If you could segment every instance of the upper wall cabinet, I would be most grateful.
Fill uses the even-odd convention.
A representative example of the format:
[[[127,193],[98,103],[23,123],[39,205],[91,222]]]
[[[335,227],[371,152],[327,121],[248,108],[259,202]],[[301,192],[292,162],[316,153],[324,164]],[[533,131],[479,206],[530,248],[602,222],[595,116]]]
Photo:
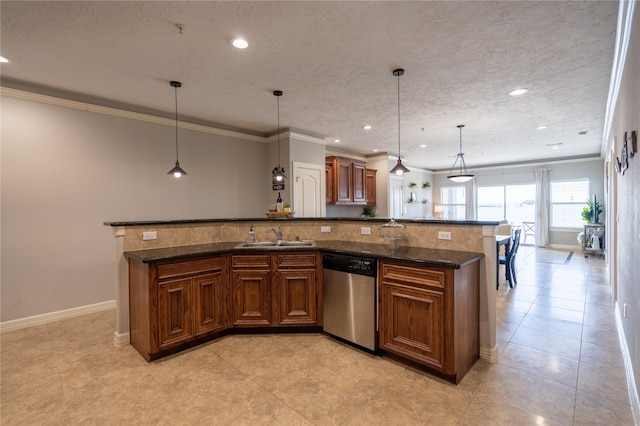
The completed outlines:
[[[332,156],[326,158],[326,184],[327,192],[326,196],[327,204],[336,205],[360,205],[375,204],[375,170],[367,170],[365,162],[344,157]],[[371,179],[371,173],[367,172],[373,172],[374,179]]]

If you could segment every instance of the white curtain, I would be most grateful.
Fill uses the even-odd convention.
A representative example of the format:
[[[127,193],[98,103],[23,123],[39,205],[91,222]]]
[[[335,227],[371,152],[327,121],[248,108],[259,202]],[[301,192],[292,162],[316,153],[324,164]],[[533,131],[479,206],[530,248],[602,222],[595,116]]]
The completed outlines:
[[[465,186],[466,193],[466,210],[465,212],[466,220],[477,220],[476,207],[476,197],[477,189],[476,182],[475,178],[467,182]]]
[[[548,169],[544,168],[535,169],[536,192],[535,225],[535,236],[536,246],[541,247],[545,247],[549,245],[549,203],[550,205],[549,194]]]

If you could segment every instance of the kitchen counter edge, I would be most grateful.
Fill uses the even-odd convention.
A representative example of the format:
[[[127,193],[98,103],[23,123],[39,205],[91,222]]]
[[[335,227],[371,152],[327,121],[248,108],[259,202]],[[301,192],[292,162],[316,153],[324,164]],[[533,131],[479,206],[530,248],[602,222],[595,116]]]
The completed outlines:
[[[281,249],[245,248],[239,249],[234,248],[239,242],[226,242],[128,251],[123,253],[126,258],[146,263],[163,262],[194,259],[228,253],[240,254],[245,253],[267,253],[315,251],[328,252],[402,261],[407,261],[424,265],[458,269],[467,264],[485,258],[483,253],[401,246],[393,248],[383,244],[361,243],[337,241],[316,241],[316,247],[304,247]]]

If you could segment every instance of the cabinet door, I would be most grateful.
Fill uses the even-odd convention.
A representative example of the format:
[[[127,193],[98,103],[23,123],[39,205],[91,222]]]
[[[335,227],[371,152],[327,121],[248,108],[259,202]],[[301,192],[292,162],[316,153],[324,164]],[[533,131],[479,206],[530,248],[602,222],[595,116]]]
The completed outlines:
[[[334,162],[336,183],[335,182],[336,193],[336,203],[352,203],[353,198],[352,169],[352,162],[338,159]]]
[[[233,326],[256,326],[269,325],[271,322],[270,307],[271,309],[270,296],[270,270],[242,270],[238,271],[233,271]]]
[[[158,313],[159,343],[160,349],[165,349],[190,339],[193,335],[193,324],[191,310],[191,278],[169,281],[160,281],[158,284]]]
[[[336,200],[335,199],[334,177],[333,164],[328,162],[325,164],[326,190],[326,204],[335,204]]]
[[[363,163],[354,162],[352,165],[353,181],[353,202],[355,203],[366,204],[366,191],[365,164]]]
[[[225,308],[224,285],[223,273],[222,271],[210,274],[193,278],[194,302],[194,330],[196,335],[216,331],[221,331],[225,329]]]
[[[298,270],[293,269],[291,270],[282,270],[278,271],[274,290],[275,294],[273,300],[274,320],[280,325],[298,325],[302,324],[311,325],[316,323],[316,275],[315,270],[302,269]]]
[[[373,169],[365,169],[365,181],[366,203],[368,205],[377,205],[376,194],[376,177],[377,171]]]
[[[443,371],[444,351],[443,335],[444,331],[444,292],[423,288],[411,287],[393,283],[382,282],[381,293],[380,348]]]

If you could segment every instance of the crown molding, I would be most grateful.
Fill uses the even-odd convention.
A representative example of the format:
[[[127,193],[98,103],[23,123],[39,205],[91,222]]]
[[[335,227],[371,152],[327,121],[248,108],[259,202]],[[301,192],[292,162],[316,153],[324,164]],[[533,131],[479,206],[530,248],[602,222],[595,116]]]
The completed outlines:
[[[175,126],[177,122],[173,119],[167,118],[110,107],[72,100],[16,89],[5,87],[0,87],[0,96],[8,97],[78,110],[129,119],[156,124],[171,126]],[[178,121],[178,127],[184,129],[193,130],[198,132],[211,134],[254,142],[259,142],[264,143],[268,142],[266,137],[225,129],[182,121]]]

